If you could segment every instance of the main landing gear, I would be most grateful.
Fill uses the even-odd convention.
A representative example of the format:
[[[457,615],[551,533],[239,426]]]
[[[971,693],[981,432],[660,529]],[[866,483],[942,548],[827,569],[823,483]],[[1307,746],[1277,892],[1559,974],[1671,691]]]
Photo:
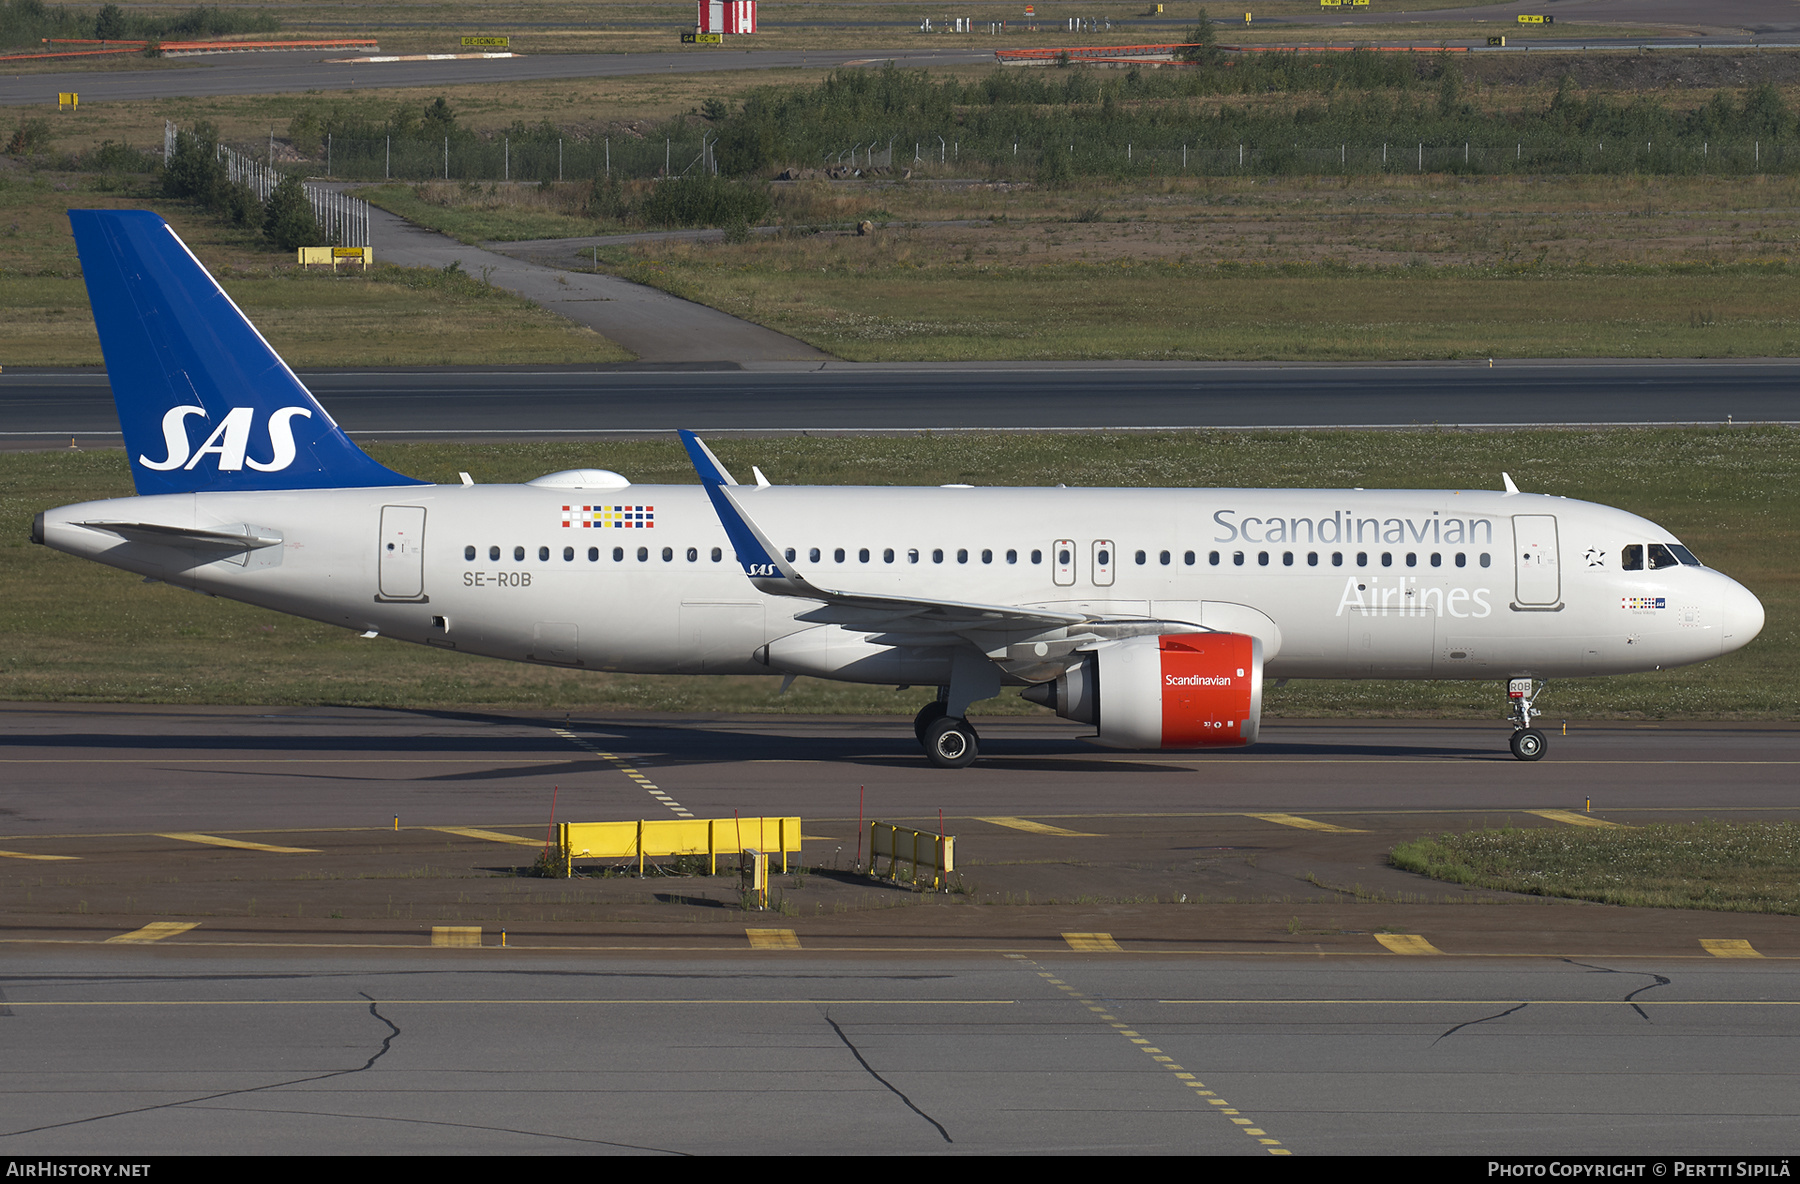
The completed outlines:
[[[979,754],[979,736],[966,718],[948,716],[946,702],[940,699],[927,704],[915,717],[915,733],[932,765],[939,768],[963,768],[972,763]]]
[[[955,653],[951,665],[950,685],[938,687],[938,698],[922,708],[915,719],[915,731],[931,764],[939,768],[964,768],[974,762],[979,753],[979,736],[966,717],[970,704],[999,694],[1001,684],[1000,669],[977,651]]]
[[[1531,720],[1542,713],[1535,707],[1536,698],[1548,687],[1547,682],[1539,686],[1532,678],[1514,678],[1508,682],[1509,716],[1514,729],[1510,742],[1511,753],[1520,761],[1535,761],[1541,759],[1547,747],[1547,741],[1543,732],[1531,725]]]

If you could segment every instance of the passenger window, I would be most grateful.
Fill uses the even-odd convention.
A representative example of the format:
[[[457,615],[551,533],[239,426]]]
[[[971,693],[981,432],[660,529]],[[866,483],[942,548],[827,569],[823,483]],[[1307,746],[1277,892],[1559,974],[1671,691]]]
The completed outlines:
[[[1293,566],[1294,562],[1294,552],[1283,552],[1282,562],[1284,566]]]
[[[1258,564],[1261,566],[1268,566],[1270,559],[1270,555],[1267,551],[1258,552]]]
[[[540,546],[538,553],[538,557],[540,562],[549,560],[550,556],[550,550],[548,546]]]
[[[640,562],[647,562],[649,558],[649,551],[647,547],[640,546],[637,550],[637,560]]]
[[[475,561],[477,553],[475,546],[469,545],[464,548],[465,561]]]
[[[956,553],[956,559],[959,564],[966,564],[968,560],[968,553],[967,549],[958,549]]]
[[[624,549],[621,547],[614,547],[612,557],[614,562],[622,562],[624,559]]]
[[[1381,565],[1385,567],[1391,567],[1393,563],[1393,554],[1385,552],[1381,554]]]
[[[661,557],[664,562],[672,562],[674,555],[673,548],[665,546],[662,550]]]
[[[599,558],[599,547],[589,547],[587,553],[587,558],[589,562],[597,562]]]
[[[1356,558],[1356,565],[1359,567],[1367,567],[1369,560],[1368,553],[1358,552]]]
[[[1650,570],[1661,570],[1665,568],[1679,566],[1679,562],[1666,546],[1662,544],[1650,544],[1648,552]]]
[[[883,550],[883,562],[892,564],[895,560],[895,553],[893,549],[889,548]]]
[[[1072,553],[1067,549],[1063,549],[1058,552],[1057,561],[1059,565],[1066,566],[1072,563]]]
[[[1196,562],[1196,553],[1192,550],[1184,552],[1184,563],[1188,566],[1193,566]]]
[[[1017,549],[1008,549],[1006,553],[1006,563],[1010,565],[1016,565],[1018,557]]]
[[[992,564],[993,554],[992,549],[984,549],[981,553],[981,562],[985,564]]]
[[[1433,552],[1430,557],[1430,563],[1433,568],[1442,567],[1442,557],[1440,553]]]
[[[1416,567],[1418,560],[1417,553],[1412,553],[1408,552],[1405,557],[1405,563],[1407,567]]]
[[[1172,557],[1170,552],[1165,550],[1159,553],[1159,561],[1161,565],[1166,566],[1170,565]]]
[[[1315,567],[1319,565],[1319,554],[1316,552],[1308,552],[1307,559],[1308,566]]]
[[[787,561],[792,562],[796,559],[797,553],[795,549],[790,547],[785,550],[785,557]]]
[[[1031,553],[1031,557],[1030,561],[1034,565],[1040,564],[1042,560],[1042,554],[1040,550],[1034,549]]]
[[[1344,558],[1343,553],[1339,552],[1334,552],[1331,558],[1332,566],[1337,567],[1342,567]]]
[[[1147,561],[1147,556],[1146,552],[1142,550],[1137,550],[1134,557],[1136,565],[1145,565]]]
[[[1096,553],[1096,564],[1102,568],[1109,566],[1112,563],[1110,550],[1103,548]]]
[[[914,564],[920,562],[920,553],[918,549],[914,548],[909,548],[907,552],[907,562]]]
[[[712,547],[710,555],[711,561],[716,563],[721,561],[722,557],[722,550],[718,547]]]
[[[575,549],[571,546],[565,546],[563,550],[563,558],[565,562],[570,562],[574,560],[575,556]]]
[[[942,549],[933,549],[932,554],[932,561],[937,564],[941,564],[944,560],[944,553]]]
[[[1490,553],[1481,553],[1479,557],[1479,566],[1483,568],[1488,568],[1491,562]]]
[[[870,561],[871,556],[868,548],[861,548],[858,553],[859,562],[866,564]]]
[[[844,548],[836,548],[834,551],[834,561],[840,564],[844,562],[846,555]]]
[[[689,563],[698,562],[699,553],[697,548],[689,547],[686,552],[686,558]]]
[[[1466,555],[1460,552],[1455,554],[1454,561],[1456,567],[1461,568],[1466,567]]]
[[[809,554],[809,562],[816,563],[820,562],[821,553],[819,548],[815,547],[810,549]]]
[[[497,544],[489,547],[489,561],[499,561],[501,557],[501,549]]]
[[[522,562],[525,558],[525,548],[522,546],[515,546],[513,557],[516,562]]]

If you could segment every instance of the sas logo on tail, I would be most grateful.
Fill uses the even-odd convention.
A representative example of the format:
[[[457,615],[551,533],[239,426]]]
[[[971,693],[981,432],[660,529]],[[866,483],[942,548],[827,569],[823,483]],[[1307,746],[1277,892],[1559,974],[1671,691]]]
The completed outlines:
[[[238,472],[246,467],[261,472],[277,472],[285,469],[294,461],[297,452],[291,422],[296,417],[312,418],[312,410],[297,406],[282,407],[268,417],[268,436],[272,456],[265,462],[249,456],[248,451],[255,410],[250,407],[234,407],[196,450],[192,449],[186,419],[191,416],[206,418],[205,408],[194,404],[173,407],[161,420],[166,447],[166,458],[156,461],[141,453],[137,459],[140,465],[155,471],[192,470],[208,455],[216,456],[220,472]]]

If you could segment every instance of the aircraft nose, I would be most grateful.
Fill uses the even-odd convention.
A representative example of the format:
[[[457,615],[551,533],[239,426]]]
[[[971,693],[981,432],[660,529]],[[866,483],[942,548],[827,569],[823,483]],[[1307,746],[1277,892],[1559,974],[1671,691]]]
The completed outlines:
[[[1746,645],[1759,634],[1765,622],[1765,612],[1760,600],[1746,588],[1728,579],[1720,597],[1719,616],[1721,623],[1721,654],[1729,653]]]

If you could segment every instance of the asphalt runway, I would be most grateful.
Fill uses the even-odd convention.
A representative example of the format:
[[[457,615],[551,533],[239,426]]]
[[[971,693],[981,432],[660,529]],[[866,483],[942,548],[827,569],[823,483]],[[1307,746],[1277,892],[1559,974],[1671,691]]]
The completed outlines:
[[[309,372],[302,377],[331,414],[353,435],[378,438],[485,439],[601,436],[689,429],[717,432],[1088,429],[1097,428],[1467,425],[1522,426],[1587,424],[1800,422],[1800,360],[1778,359],[1754,362],[1616,362],[1382,365],[1132,366],[929,365],[889,366],[845,364],[718,371],[412,370],[386,372]],[[118,422],[103,372],[17,369],[0,375],[0,448],[62,445],[71,437],[102,443],[118,440]]]
[[[1573,725],[1535,765],[1505,755],[1503,727],[1462,724],[1270,721],[1257,749],[1211,754],[1127,754],[1091,748],[1066,721],[987,718],[982,763],[953,774],[926,767],[903,719],[770,716],[561,716],[329,709],[12,705],[0,713],[0,1026],[6,1037],[0,1151],[10,1155],[248,1153],[999,1153],[1750,1155],[1787,1153],[1800,1100],[1786,1040],[1800,1034],[1800,937],[1788,917],[1608,908],[1437,885],[1383,865],[1399,837],[1502,823],[1563,828],[1699,818],[1792,819],[1800,731],[1785,726]],[[517,878],[542,844],[554,786],[558,819],[801,814],[809,873],[777,875],[769,911],[744,911],[734,876]],[[857,811],[958,836],[959,890],[927,894],[852,871]]]
[[[705,48],[644,53],[523,55],[504,59],[349,64],[324,61],[316,54],[288,52],[186,59],[182,69],[167,69],[29,73],[0,78],[0,106],[41,105],[44,95],[75,90],[85,103],[163,98],[292,93],[482,84],[500,86],[524,81],[781,69],[833,69],[845,66],[894,63],[913,69],[993,61],[991,45],[974,47],[934,45],[875,51],[730,51]]]

